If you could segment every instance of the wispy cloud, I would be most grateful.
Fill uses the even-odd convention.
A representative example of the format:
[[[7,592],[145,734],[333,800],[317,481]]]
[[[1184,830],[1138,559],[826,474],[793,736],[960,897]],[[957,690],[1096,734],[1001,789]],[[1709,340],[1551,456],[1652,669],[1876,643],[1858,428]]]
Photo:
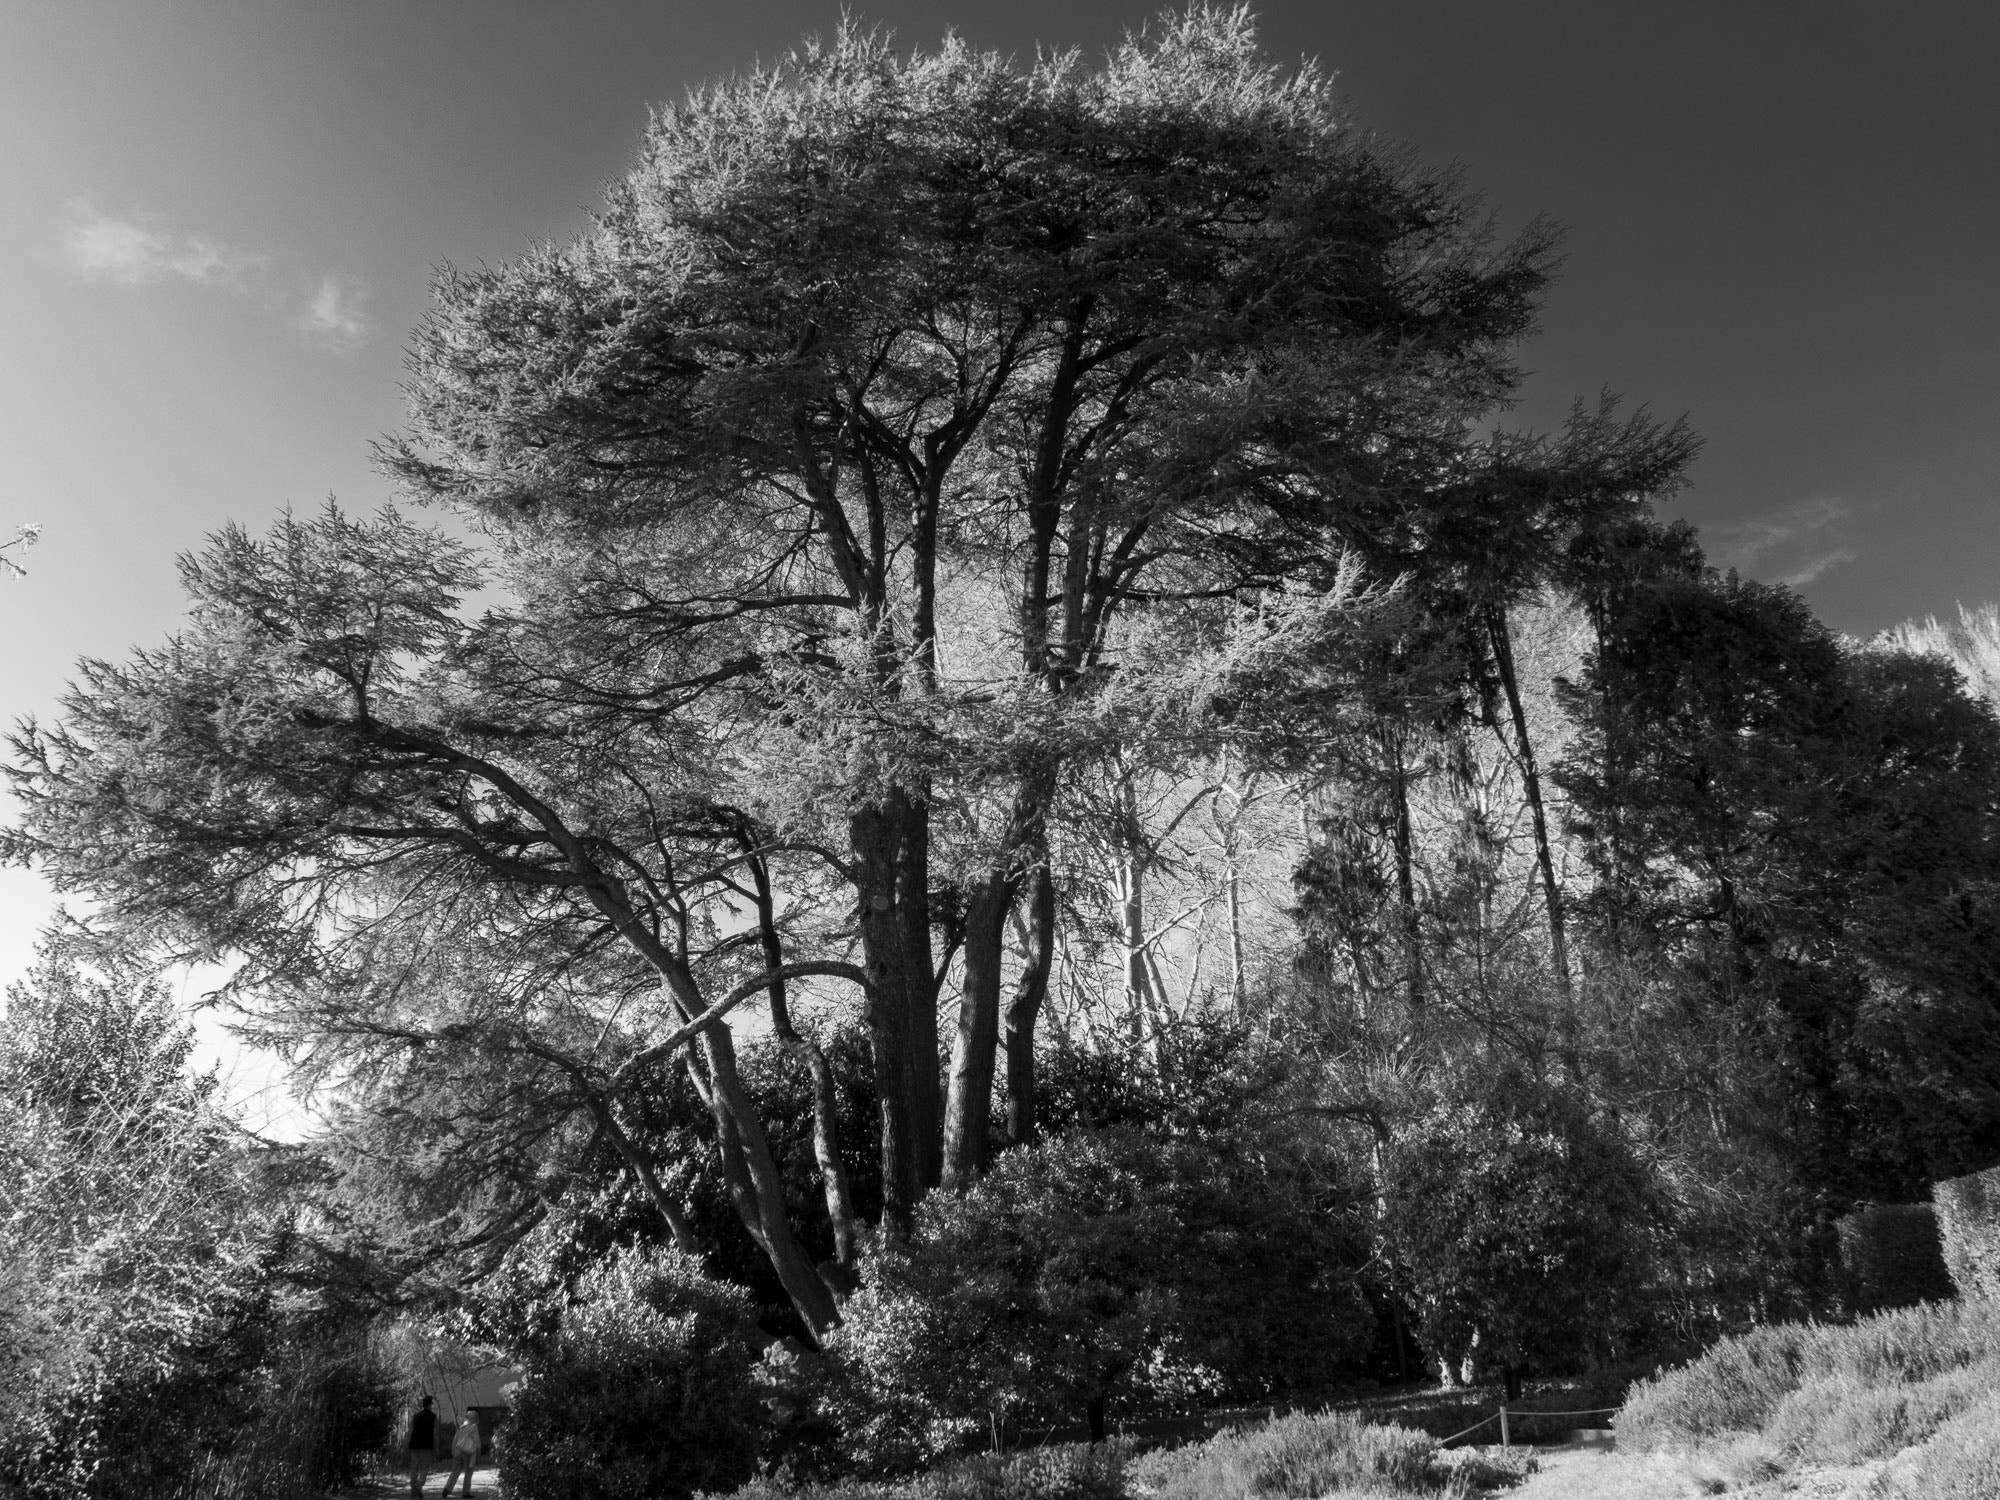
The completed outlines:
[[[336,353],[345,353],[357,348],[371,336],[373,327],[365,312],[367,289],[357,278],[331,273],[321,279],[304,312],[293,324],[310,342]]]
[[[237,291],[246,288],[251,280],[268,268],[268,260],[199,236],[173,234],[131,219],[121,219],[102,213],[87,202],[70,203],[67,219],[59,231],[59,246],[68,265],[83,277],[136,286],[175,278]]]
[[[85,199],[70,201],[54,238],[58,258],[75,274],[87,280],[137,287],[179,280],[244,298],[284,322],[308,343],[334,353],[347,354],[364,344],[375,330],[364,312],[368,289],[357,277],[331,272],[315,279],[282,269],[268,256],[246,251],[206,236],[169,230],[141,217],[119,217],[104,213]]]
[[[1796,588],[1807,586],[1834,569],[1857,560],[1859,554],[1846,529],[1853,508],[1837,497],[1800,502],[1770,515],[1737,522],[1705,526],[1703,533],[1710,555],[1718,565]]]

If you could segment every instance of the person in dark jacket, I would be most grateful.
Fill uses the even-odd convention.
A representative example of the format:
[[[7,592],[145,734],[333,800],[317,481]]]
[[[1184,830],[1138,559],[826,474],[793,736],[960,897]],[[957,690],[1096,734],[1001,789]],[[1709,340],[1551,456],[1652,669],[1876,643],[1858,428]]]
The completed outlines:
[[[410,1420],[407,1448],[411,1496],[420,1496],[434,1459],[437,1433],[437,1421],[432,1397],[426,1395]]]

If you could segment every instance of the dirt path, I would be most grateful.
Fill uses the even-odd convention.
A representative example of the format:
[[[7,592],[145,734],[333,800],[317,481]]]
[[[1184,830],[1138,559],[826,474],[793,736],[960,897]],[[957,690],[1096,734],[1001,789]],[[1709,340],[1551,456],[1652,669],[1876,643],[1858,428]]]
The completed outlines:
[[[1538,1454],[1539,1471],[1520,1485],[1501,1493],[1505,1500],[1689,1500],[1695,1496],[1723,1493],[1735,1500],[1863,1500],[1872,1495],[1882,1464],[1806,1470],[1755,1484],[1732,1484],[1720,1491],[1713,1482],[1723,1477],[1718,1466],[1658,1455],[1626,1455],[1613,1452],[1554,1449]]]
[[[407,1500],[410,1494],[407,1472],[382,1471],[356,1488],[340,1492],[339,1500]],[[489,1460],[473,1471],[471,1492],[475,1500],[498,1500],[498,1468]],[[434,1469],[424,1485],[423,1494],[427,1500],[438,1500],[449,1462]],[[452,1492],[455,1500],[461,1491],[456,1485]]]
[[[1586,1449],[1547,1449],[1537,1453],[1538,1472],[1513,1489],[1502,1492],[1507,1500],[1681,1500],[1698,1493],[1682,1467],[1658,1458]]]

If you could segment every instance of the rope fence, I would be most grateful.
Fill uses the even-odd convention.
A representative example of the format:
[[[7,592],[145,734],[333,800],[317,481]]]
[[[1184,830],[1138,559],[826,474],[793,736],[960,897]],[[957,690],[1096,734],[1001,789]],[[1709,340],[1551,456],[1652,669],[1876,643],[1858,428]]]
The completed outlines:
[[[1448,1437],[1439,1440],[1439,1447],[1445,1447],[1495,1422],[1500,1425],[1502,1446],[1511,1446],[1509,1418],[1591,1417],[1615,1414],[1621,1408],[1613,1407],[1571,1411],[1552,1411],[1537,1409],[1511,1409],[1503,1403],[1495,1413]]]

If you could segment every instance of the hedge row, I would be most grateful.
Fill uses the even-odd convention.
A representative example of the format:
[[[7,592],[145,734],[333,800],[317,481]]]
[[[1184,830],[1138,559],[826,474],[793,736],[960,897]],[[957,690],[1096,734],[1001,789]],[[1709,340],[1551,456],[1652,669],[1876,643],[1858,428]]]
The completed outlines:
[[[1930,1203],[1862,1206],[1838,1220],[1836,1226],[1849,1306],[1854,1314],[1863,1315],[1951,1297],[1954,1287],[1941,1246],[1938,1217]]]
[[[1933,1201],[1942,1242],[1943,1257],[1954,1285],[1962,1295],[2000,1296],[2000,1166],[1933,1184]]]

